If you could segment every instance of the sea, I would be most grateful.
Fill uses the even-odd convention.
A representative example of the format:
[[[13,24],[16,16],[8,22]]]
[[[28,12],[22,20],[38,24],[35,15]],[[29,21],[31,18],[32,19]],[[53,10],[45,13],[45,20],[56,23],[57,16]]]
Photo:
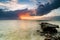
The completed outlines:
[[[59,25],[60,27],[60,21],[44,21],[32,20],[0,20],[0,40],[44,40],[46,38],[43,36],[41,36],[35,31],[41,29],[39,24],[42,22],[47,22],[53,24]],[[60,32],[60,28],[57,28],[58,32]]]

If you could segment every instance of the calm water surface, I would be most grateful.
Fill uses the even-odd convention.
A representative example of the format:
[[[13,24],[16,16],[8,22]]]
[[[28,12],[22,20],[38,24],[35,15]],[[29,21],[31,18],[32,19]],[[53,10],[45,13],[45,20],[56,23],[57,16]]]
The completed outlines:
[[[34,21],[22,20],[0,20],[0,40],[44,40],[45,37],[43,36],[37,35],[36,30],[39,29],[39,25],[40,27],[39,23],[42,21]],[[45,21],[43,22],[48,22],[54,24],[56,24],[60,26],[60,21]],[[60,29],[56,29],[59,31],[60,31]]]

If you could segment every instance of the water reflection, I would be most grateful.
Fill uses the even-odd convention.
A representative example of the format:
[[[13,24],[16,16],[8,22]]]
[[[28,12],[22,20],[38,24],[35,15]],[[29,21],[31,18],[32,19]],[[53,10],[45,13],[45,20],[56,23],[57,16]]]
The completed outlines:
[[[39,23],[43,21],[34,21],[22,20],[5,20],[1,21],[0,19],[0,40],[44,40],[45,37],[43,36],[38,35],[36,32],[37,29],[41,29],[40,28],[39,25],[40,27]],[[54,24],[60,25],[60,21],[44,21],[47,22]],[[57,30],[60,31],[60,29]]]

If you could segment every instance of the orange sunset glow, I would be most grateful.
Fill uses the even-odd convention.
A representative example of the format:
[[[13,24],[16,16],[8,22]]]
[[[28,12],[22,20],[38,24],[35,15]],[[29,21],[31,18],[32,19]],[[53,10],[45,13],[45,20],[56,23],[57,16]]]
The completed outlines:
[[[53,15],[51,14],[44,15],[42,16],[33,16],[29,15],[32,13],[28,11],[27,12],[23,12],[19,13],[18,17],[20,17],[17,19],[24,20],[50,20],[52,16],[53,18]],[[36,15],[36,12],[34,11],[32,11],[33,15],[35,12],[35,15]]]
[[[19,15],[19,19],[24,20],[50,20],[50,17],[42,16],[31,16],[28,11],[27,13],[21,14]]]
[[[30,14],[30,12],[24,12],[20,14],[19,15],[19,19],[23,20],[29,17],[31,17]]]

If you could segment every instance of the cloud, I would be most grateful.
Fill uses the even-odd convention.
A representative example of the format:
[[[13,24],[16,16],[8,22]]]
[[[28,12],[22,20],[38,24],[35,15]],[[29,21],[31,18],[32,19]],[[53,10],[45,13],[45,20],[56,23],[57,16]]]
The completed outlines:
[[[45,15],[42,16],[48,17],[52,17],[57,16],[56,10],[54,10],[49,13]]]
[[[34,2],[38,2],[35,0],[30,0],[30,1]]]
[[[50,12],[55,9],[59,8],[60,6],[60,0],[54,0],[54,1],[50,3],[48,2],[47,4],[43,5],[44,4],[39,5],[39,7],[37,9],[37,15],[42,15],[40,16],[48,14]]]
[[[1,3],[0,1],[0,6],[4,6],[8,8],[9,10],[13,10],[24,9],[28,7],[30,5],[24,4],[18,4],[17,0],[11,0],[10,2],[6,3]]]

